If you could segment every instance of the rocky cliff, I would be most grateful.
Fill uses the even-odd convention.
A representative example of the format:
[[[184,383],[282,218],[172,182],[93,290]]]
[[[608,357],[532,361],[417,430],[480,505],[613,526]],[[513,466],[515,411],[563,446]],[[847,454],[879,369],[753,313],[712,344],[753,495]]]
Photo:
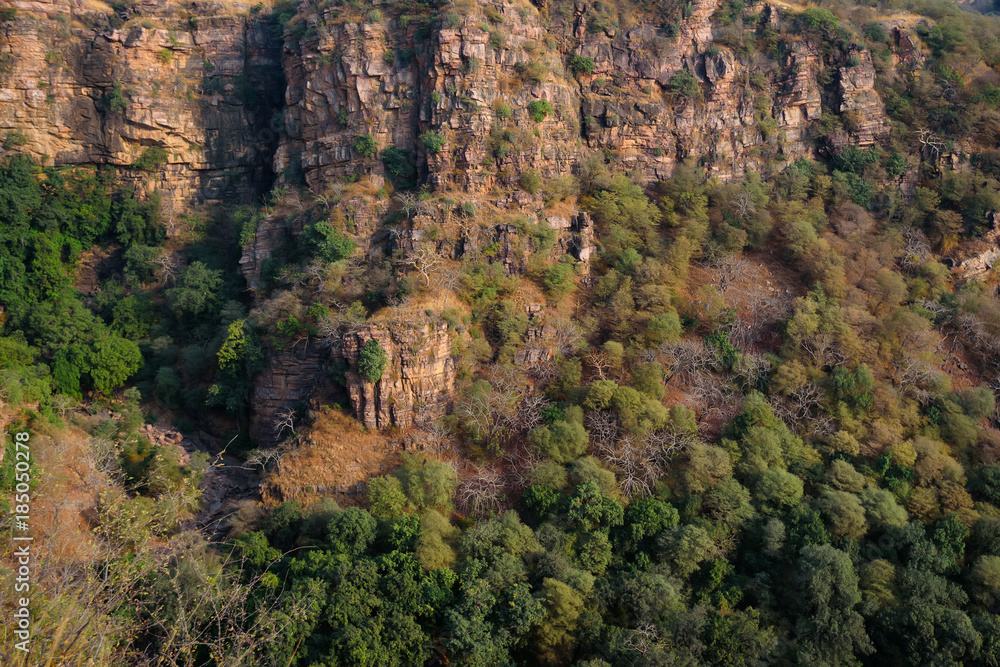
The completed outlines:
[[[445,322],[431,323],[396,322],[367,326],[361,331],[348,337],[344,342],[341,353],[350,366],[356,366],[360,352],[369,339],[377,340],[387,354],[388,363],[380,380],[374,383],[365,380],[352,370],[347,373],[347,385],[355,416],[370,428],[399,427],[403,428],[441,416],[446,413],[453,399],[455,379],[455,368],[451,353],[451,337]]]
[[[562,16],[530,5],[479,3],[463,17],[429,32],[393,16],[376,21],[345,22],[342,10],[330,8],[307,15],[308,34],[286,48],[284,63],[288,83],[284,134],[275,160],[277,169],[301,169],[309,186],[319,191],[332,179],[362,173],[382,174],[383,165],[357,142],[359,135],[371,136],[379,148],[394,146],[414,153],[418,167],[434,187],[451,186],[476,193],[515,183],[528,169],[548,178],[567,172],[589,151],[606,150],[647,178],[667,177],[680,160],[697,157],[725,179],[761,167],[768,157],[791,161],[813,153],[809,129],[820,117],[824,101],[833,112],[852,116],[839,142],[869,145],[887,135],[889,126],[875,88],[871,57],[861,48],[849,64],[837,67],[807,41],[795,41],[783,62],[769,62],[762,53],[755,58],[742,57],[720,42],[715,16],[720,0],[695,1],[668,34],[663,23],[641,21],[628,29],[594,29],[602,6],[578,2]],[[430,131],[445,140],[437,153],[419,138]],[[761,14],[774,24],[780,21],[780,10],[765,6]],[[544,102],[551,107],[540,118],[530,105]],[[676,79],[683,71],[694,79]]]
[[[422,4],[369,9],[333,2],[251,7],[237,2],[137,0],[109,8],[91,0],[17,0],[0,25],[0,132],[6,149],[27,151],[46,164],[112,165],[143,190],[164,193],[168,227],[194,204],[242,201],[265,193],[275,175],[297,203],[265,218],[243,252],[242,271],[258,296],[267,295],[267,261],[276,266],[306,225],[324,219],[353,235],[365,253],[406,253],[427,246],[448,259],[479,257],[502,264],[508,274],[524,273],[529,253],[538,249],[539,225],[556,231],[548,259],[571,254],[585,275],[595,245],[593,225],[569,193],[554,206],[546,188],[595,152],[647,181],[669,176],[680,162],[693,158],[723,180],[852,144],[869,145],[885,137],[890,129],[875,84],[875,68],[865,48],[851,44],[849,57],[835,56],[793,29],[794,11],[775,6],[758,5],[736,32],[722,0],[648,5],[625,21],[611,20],[605,4],[566,0],[548,3],[467,1],[438,11]],[[361,344],[375,337],[389,354],[390,368],[374,385],[348,373],[348,388],[354,411],[369,427],[406,426],[446,411],[454,382],[447,329],[420,323],[397,327],[372,326],[347,338],[338,353],[353,365]],[[309,347],[276,353],[254,390],[254,438],[270,441],[277,411],[306,401],[330,362],[328,349]],[[426,184],[433,196],[403,215],[386,182],[399,186]],[[819,146],[814,131],[825,112],[842,121]],[[786,48],[747,50],[747,34],[760,41],[784,39]],[[913,56],[907,36],[898,29],[893,33],[900,61]],[[294,193],[304,184],[313,196]]]
[[[171,221],[196,203],[252,198],[271,177],[271,163],[278,133],[270,125],[275,102],[281,102],[281,40],[267,15],[251,15],[249,5],[224,2],[183,3],[146,1],[114,12],[98,3],[61,0],[17,1],[15,18],[0,24],[2,51],[0,58],[0,130],[7,148],[28,152],[47,165],[112,165],[120,168],[123,177],[163,195]]]

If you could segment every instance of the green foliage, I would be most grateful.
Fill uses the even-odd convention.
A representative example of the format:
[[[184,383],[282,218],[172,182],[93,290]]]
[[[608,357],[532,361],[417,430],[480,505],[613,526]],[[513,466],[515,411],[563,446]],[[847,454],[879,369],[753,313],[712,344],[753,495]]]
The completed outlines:
[[[565,420],[557,420],[548,425],[539,426],[532,431],[529,437],[530,442],[538,453],[557,462],[565,463],[578,459],[584,452],[589,439],[582,423],[584,412],[574,405],[566,411]]]
[[[177,282],[177,286],[167,291],[168,300],[173,311],[179,316],[197,317],[208,312],[214,305],[217,299],[218,291],[222,284],[222,276],[221,271],[209,269],[202,261],[195,261],[182,272]]]
[[[444,510],[450,508],[458,483],[456,471],[450,464],[432,460],[422,456],[403,453],[401,466],[392,473],[399,480],[410,507]]]
[[[527,109],[532,120],[537,123],[543,122],[546,117],[554,112],[551,103],[546,100],[534,100],[528,104]]]
[[[353,143],[354,150],[361,158],[368,158],[376,154],[377,150],[377,145],[373,137],[368,134],[361,134],[356,137]]]
[[[401,482],[395,477],[375,477],[367,483],[367,498],[371,515],[380,520],[390,520],[400,516],[407,501]]]
[[[564,262],[560,262],[546,269],[543,280],[543,286],[546,292],[556,300],[560,299],[573,289],[573,281],[574,271],[572,265]]]
[[[870,411],[874,404],[873,390],[874,386],[874,380],[868,368],[864,366],[859,367],[852,372],[841,366],[835,369],[832,378],[834,393],[836,400],[845,402],[854,409]]]
[[[312,254],[327,262],[336,262],[351,256],[357,248],[357,244],[351,237],[336,229],[329,222],[321,221],[309,226],[302,234],[301,241]]]
[[[864,619],[855,609],[861,599],[858,589],[858,576],[847,554],[827,545],[804,546],[797,563],[798,586],[796,592],[797,602],[802,615],[798,617],[798,630],[801,659],[818,659],[834,662],[852,661],[857,653],[870,654],[874,649],[865,630]]]
[[[145,148],[139,158],[133,163],[132,167],[140,171],[155,172],[168,162],[169,154],[163,149],[156,146],[150,146]]]
[[[358,363],[358,372],[361,377],[369,382],[376,383],[380,381],[388,364],[388,355],[377,340],[371,339],[365,343],[360,353]]]
[[[699,99],[701,96],[701,88],[699,80],[687,70],[680,70],[671,77],[668,83],[668,88],[673,94],[686,99]]]
[[[431,130],[424,132],[419,136],[420,140],[430,154],[435,155],[441,152],[445,143],[445,136]]]
[[[595,66],[594,59],[588,56],[572,55],[569,60],[569,66],[574,75],[578,76],[583,75],[589,75],[593,73]]]
[[[523,61],[515,63],[515,71],[524,78],[524,80],[532,84],[539,84],[545,81],[549,72],[549,68],[545,62],[538,60],[532,61]]]
[[[414,156],[412,152],[403,150],[391,145],[383,151],[381,157],[386,173],[397,188],[408,189],[415,186],[417,174]]]

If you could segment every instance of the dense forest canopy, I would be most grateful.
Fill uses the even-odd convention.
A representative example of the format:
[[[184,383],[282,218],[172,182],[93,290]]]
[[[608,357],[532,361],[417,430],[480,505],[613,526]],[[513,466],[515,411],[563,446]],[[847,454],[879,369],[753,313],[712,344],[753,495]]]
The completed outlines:
[[[546,211],[580,210],[593,220],[597,245],[588,265],[568,253],[553,260],[558,234],[546,222],[498,211],[487,198],[431,189],[416,153],[359,136],[352,150],[386,169],[386,182],[349,178],[332,196],[311,194],[292,168],[255,204],[188,212],[179,232],[168,236],[158,193],[133,169],[40,166],[9,136],[0,165],[0,395],[6,432],[22,431],[94,476],[81,551],[39,561],[32,664],[342,665],[1000,665],[1000,273],[989,267],[971,279],[952,272],[959,259],[995,247],[1000,206],[1000,22],[946,2],[822,3],[769,18],[762,5],[727,0],[714,15],[718,42],[762,72],[753,89],[765,168],[728,181],[712,175],[712,155],[691,155],[666,178],[645,182],[613,151],[594,152],[556,179],[527,170],[516,179],[519,193],[540,197]],[[392,471],[372,471],[361,495],[240,505],[211,531],[196,529],[209,455],[185,455],[151,438],[145,426],[166,418],[183,433],[215,426],[232,434],[226,464],[277,476],[276,459],[313,446],[309,429],[350,411],[349,375],[372,386],[393,381],[389,352],[372,337],[327,373],[337,390],[329,404],[295,406],[277,420],[278,449],[257,448],[247,429],[254,380],[277,355],[307,344],[336,350],[366,325],[405,311],[447,329],[457,385],[450,414],[413,430],[436,446],[401,453]],[[769,104],[766,73],[783,66],[793,42],[817,48],[827,75],[822,116],[811,128],[812,156],[787,161]],[[865,119],[834,111],[828,100],[836,69],[858,67],[869,53],[892,131],[869,146],[848,142]],[[523,270],[506,269],[499,236],[475,252],[458,252],[444,224],[428,225],[422,246],[393,245],[405,226],[438,210],[468,229],[501,226],[521,243]],[[692,10],[689,4],[602,2],[588,8],[602,32],[654,15],[669,38]],[[383,11],[430,31],[479,6],[389,3],[380,9],[332,0],[339,21]],[[250,291],[239,259],[267,218],[282,218],[289,232]],[[342,201],[355,196],[387,202],[374,253]],[[289,50],[308,35],[311,4],[275,8]],[[701,103],[700,79],[686,70],[670,79],[664,92],[678,108]],[[523,305],[543,300],[554,353],[535,364],[535,321]],[[900,66],[898,39],[887,16],[900,17],[922,56],[913,68]],[[0,470],[1,505],[8,522],[15,480],[10,442]],[[490,135],[494,161],[504,158],[519,137],[498,125]],[[557,0],[545,10],[548,26],[570,26],[571,4]],[[447,148],[443,134],[422,132],[422,160]],[[594,59],[574,55],[565,65],[573,76],[590,76]],[[33,462],[34,490],[64,482]],[[17,665],[5,626],[0,656]],[[539,103],[528,111],[541,124],[554,110]],[[15,570],[3,566],[0,581],[7,591]],[[424,307],[439,292],[441,308]]]

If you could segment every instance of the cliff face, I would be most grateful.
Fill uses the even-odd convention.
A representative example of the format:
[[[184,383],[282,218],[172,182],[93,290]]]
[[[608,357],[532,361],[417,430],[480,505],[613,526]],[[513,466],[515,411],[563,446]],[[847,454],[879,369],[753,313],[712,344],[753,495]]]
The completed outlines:
[[[735,52],[720,20],[721,0],[696,0],[683,7],[658,6],[663,16],[640,15],[625,28],[607,20],[601,3],[464,3],[459,11],[392,16],[324,3],[321,9],[303,2],[293,18],[235,2],[141,0],[114,11],[90,0],[16,0],[17,16],[0,24],[0,135],[10,150],[27,151],[46,164],[111,165],[143,191],[163,193],[167,228],[192,204],[248,200],[268,189],[275,173],[288,186],[306,185],[322,203],[267,217],[244,252],[241,266],[251,288],[264,291],[267,261],[276,266],[305,225],[325,218],[353,235],[365,252],[407,252],[430,243],[441,256],[500,262],[508,274],[522,274],[536,238],[524,223],[546,225],[556,231],[549,259],[572,253],[586,273],[595,242],[590,217],[575,209],[572,195],[556,208],[518,186],[529,176],[543,183],[566,174],[590,154],[600,151],[645,180],[668,177],[682,160],[695,159],[723,179],[813,155],[812,129],[825,109],[841,116],[843,128],[827,136],[831,147],[879,142],[889,131],[869,53],[858,49],[847,64],[830,60],[806,39],[790,43],[782,62]],[[347,338],[338,353],[353,366],[366,339],[377,338],[391,359],[385,377],[374,385],[348,373],[348,391],[356,415],[370,427],[407,426],[445,412],[454,392],[449,335],[444,325],[413,323],[395,327],[373,325]],[[306,402],[326,375],[330,351],[308,347],[277,352],[255,386],[253,437],[273,441],[272,423],[280,410]],[[428,184],[439,196],[388,227],[383,223],[394,204],[379,187],[387,177],[382,157],[389,146],[398,149],[395,179]],[[760,6],[758,30],[783,23],[782,8]],[[901,59],[909,58],[905,33],[893,33]],[[463,198],[475,202],[471,214],[461,206]]]
[[[298,410],[322,393],[327,379],[330,360],[330,351],[306,340],[304,344],[290,345],[281,350],[271,350],[268,356],[268,367],[255,378],[251,400],[252,410],[249,433],[253,441],[261,445],[274,444],[290,434],[287,430],[279,431],[277,424],[283,411],[289,409]]]
[[[795,43],[785,62],[762,67],[760,59],[741,59],[718,42],[713,20],[720,0],[700,0],[692,4],[674,36],[667,36],[658,24],[641,23],[626,30],[591,30],[599,12],[593,5],[577,3],[571,16],[543,16],[535,6],[479,4],[490,20],[473,11],[454,27],[443,27],[427,35],[394,19],[362,23],[339,23],[333,9],[309,15],[310,36],[287,48],[284,61],[288,86],[284,136],[275,161],[277,170],[301,168],[308,185],[319,192],[329,180],[358,173],[383,173],[377,155],[366,156],[354,146],[358,135],[370,135],[380,149],[391,145],[414,153],[417,165],[435,187],[450,185],[473,192],[516,183],[528,169],[548,178],[567,172],[587,152],[606,149],[648,179],[669,176],[679,160],[701,157],[723,179],[761,168],[764,159],[779,155],[792,162],[813,152],[807,129],[821,116],[821,71],[830,65],[806,42]],[[857,66],[835,69],[833,110],[853,117],[841,142],[868,145],[887,135],[889,127],[875,88],[870,55],[861,50]],[[439,153],[429,153],[419,136],[433,131],[446,140]],[[676,74],[693,72],[697,90],[679,90]],[[528,105],[545,101],[552,111],[534,121]],[[593,71],[570,66],[573,56],[592,59]],[[776,22],[780,11],[766,6],[763,11]]]
[[[368,382],[353,371],[347,372],[347,385],[355,416],[371,429],[392,426],[404,428],[442,416],[448,411],[454,395],[455,368],[451,353],[451,339],[446,323],[422,323],[398,322],[367,326],[361,331],[346,338],[341,349],[342,357],[353,367],[357,364],[361,349],[371,339],[377,340],[387,354],[388,362],[382,377],[377,383]]]
[[[178,216],[191,204],[253,197],[269,178],[278,135],[269,125],[274,109],[269,100],[280,101],[281,75],[280,42],[266,17],[249,16],[249,6],[218,2],[190,2],[190,12],[170,2],[146,2],[118,15],[87,9],[95,3],[44,0],[16,1],[17,18],[0,25],[3,37],[0,71],[0,135],[18,137],[9,143],[50,165],[114,165],[146,191],[158,190],[164,197],[167,215]],[[129,168],[151,147],[165,151],[152,173]]]

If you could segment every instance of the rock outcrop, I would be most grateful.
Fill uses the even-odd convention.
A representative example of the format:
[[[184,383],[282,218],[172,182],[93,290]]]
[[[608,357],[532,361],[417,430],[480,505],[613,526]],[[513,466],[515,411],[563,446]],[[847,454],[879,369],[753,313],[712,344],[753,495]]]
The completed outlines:
[[[330,351],[307,340],[298,345],[290,345],[281,350],[270,350],[267,368],[255,378],[253,393],[251,399],[252,412],[249,433],[252,440],[262,446],[275,443],[285,436],[291,435],[288,431],[280,432],[277,423],[282,412],[287,409],[299,410],[312,399],[322,396],[326,387],[330,362]]]
[[[224,2],[193,2],[187,12],[179,3],[149,2],[138,5],[138,13],[107,14],[88,8],[100,4],[60,0],[14,1],[18,13],[14,19],[0,25],[4,41],[0,66],[0,132],[9,148],[27,152],[46,165],[112,165],[145,191],[157,190],[163,195],[168,226],[195,204],[253,198],[270,180],[272,158],[278,136],[269,124],[283,87],[280,42],[266,16],[249,14],[250,5]],[[147,154],[149,171],[131,168],[151,149],[160,149]]]
[[[402,428],[432,420],[443,415],[449,410],[454,395],[455,367],[451,352],[452,337],[445,322],[429,322],[423,323],[398,322],[372,324],[345,339],[340,352],[352,368],[356,366],[362,349],[369,340],[376,339],[387,354],[388,363],[380,380],[373,383],[367,381],[352,370],[347,373],[347,385],[355,416],[370,428],[383,428],[391,426]]]
[[[569,172],[582,156],[593,150],[612,151],[623,165],[650,179],[668,177],[681,160],[696,156],[723,179],[762,168],[764,161],[778,155],[790,161],[813,154],[808,130],[821,116],[823,58],[806,42],[796,42],[781,66],[765,68],[714,42],[712,19],[720,0],[700,0],[691,5],[675,36],[668,36],[659,24],[641,23],[627,30],[591,30],[597,8],[578,2],[574,16],[548,26],[536,9],[483,3],[492,24],[470,12],[456,27],[442,27],[428,37],[412,25],[402,29],[398,21],[338,23],[333,8],[310,16],[315,34],[286,49],[285,66],[288,88],[284,135],[276,159],[276,171],[302,172],[309,186],[319,193],[331,180],[362,173],[383,176],[383,164],[359,137],[371,137],[380,150],[391,145],[410,153],[422,175],[435,187],[457,187],[473,193],[513,184],[528,170],[548,178]],[[888,134],[889,125],[876,90],[870,53],[858,51],[854,65],[839,68],[831,94],[849,126],[840,143],[872,144]],[[571,57],[593,60],[593,70],[573,70]],[[698,91],[679,85],[677,77],[694,77]],[[443,140],[440,149],[424,140],[429,132]],[[765,9],[778,22],[779,10]]]
[[[856,45],[850,57],[834,58],[801,35],[777,55],[742,53],[717,20],[722,0],[700,0],[638,12],[625,28],[599,3],[496,3],[478,0],[440,17],[384,14],[331,3],[301,3],[295,16],[226,0],[139,0],[113,10],[91,0],[14,0],[17,16],[0,23],[0,134],[7,149],[25,151],[47,165],[111,165],[143,192],[160,191],[169,232],[194,204],[254,199],[269,189],[276,175],[291,194],[303,183],[321,203],[268,215],[245,245],[241,268],[255,293],[267,290],[267,266],[279,267],[305,226],[323,219],[352,234],[364,253],[408,251],[428,245],[451,260],[475,257],[502,264],[508,274],[522,273],[545,235],[535,225],[546,225],[556,232],[549,259],[571,254],[587,269],[595,246],[593,222],[576,208],[574,194],[546,201],[543,189],[597,152],[645,182],[670,176],[683,160],[696,160],[722,180],[778,167],[816,152],[814,130],[825,110],[839,115],[844,128],[827,136],[827,148],[878,143],[889,131],[869,52]],[[383,378],[373,385],[348,371],[348,390],[355,413],[370,428],[405,427],[447,412],[455,388],[450,335],[444,324],[373,324],[345,339],[339,353],[352,367],[365,340],[378,339],[391,360]],[[306,345],[275,352],[255,383],[252,437],[261,442],[274,441],[273,422],[280,411],[316,397],[331,360],[328,350]],[[389,184],[428,184],[435,197],[384,224],[393,207]],[[899,61],[909,67],[920,55],[906,31],[893,31]],[[758,14],[759,30],[782,28],[784,9],[765,5]],[[526,363],[545,360],[545,328],[539,324],[531,331],[540,351]]]

